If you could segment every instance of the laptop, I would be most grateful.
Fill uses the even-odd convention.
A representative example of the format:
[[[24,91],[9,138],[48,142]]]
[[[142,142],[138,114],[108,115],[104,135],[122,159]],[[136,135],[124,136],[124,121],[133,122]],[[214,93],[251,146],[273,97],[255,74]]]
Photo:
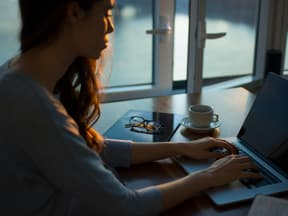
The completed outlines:
[[[288,191],[288,80],[285,79],[271,72],[267,77],[248,114],[237,136],[226,139],[236,145],[240,154],[248,155],[254,160],[263,176],[263,180],[254,180],[248,179],[238,180],[223,186],[208,190],[207,194],[215,204],[220,206],[237,202],[251,199],[258,195],[268,195]],[[196,160],[186,159],[181,157],[176,159],[178,163],[182,166],[187,173],[190,173],[208,167],[214,161],[208,160]]]

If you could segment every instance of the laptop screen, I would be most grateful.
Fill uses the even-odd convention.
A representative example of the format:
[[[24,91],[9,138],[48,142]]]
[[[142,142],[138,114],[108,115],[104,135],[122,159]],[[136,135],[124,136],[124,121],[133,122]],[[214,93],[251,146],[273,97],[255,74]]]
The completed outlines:
[[[237,137],[254,150],[259,153],[267,159],[272,161],[275,164],[288,173],[288,80],[285,79],[275,74],[270,73],[267,77],[261,90],[257,96],[253,105]]]

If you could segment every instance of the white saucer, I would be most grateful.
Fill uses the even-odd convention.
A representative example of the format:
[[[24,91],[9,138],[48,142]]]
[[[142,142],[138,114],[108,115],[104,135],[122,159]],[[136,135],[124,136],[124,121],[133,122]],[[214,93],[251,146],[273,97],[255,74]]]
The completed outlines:
[[[192,130],[196,132],[208,132],[215,129],[216,128],[220,127],[221,123],[220,121],[215,122],[211,122],[209,126],[210,127],[205,127],[201,128],[193,126],[192,122],[190,121],[189,117],[187,117],[183,119],[182,118],[181,125],[188,129]]]

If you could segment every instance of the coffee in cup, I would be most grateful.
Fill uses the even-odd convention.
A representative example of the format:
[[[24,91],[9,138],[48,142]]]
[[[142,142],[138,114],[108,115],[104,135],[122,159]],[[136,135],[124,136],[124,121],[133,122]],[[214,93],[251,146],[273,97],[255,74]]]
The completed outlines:
[[[189,106],[188,110],[189,114],[189,118],[192,125],[195,127],[201,128],[205,128],[209,127],[212,122],[216,122],[219,121],[219,117],[218,114],[215,114],[213,108],[207,105],[197,104],[199,105],[193,105]]]

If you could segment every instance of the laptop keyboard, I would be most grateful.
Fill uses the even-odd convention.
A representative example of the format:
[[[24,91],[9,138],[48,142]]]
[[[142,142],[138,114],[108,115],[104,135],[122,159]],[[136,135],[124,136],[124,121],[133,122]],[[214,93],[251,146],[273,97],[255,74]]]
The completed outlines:
[[[255,162],[260,171],[259,170],[260,174],[264,177],[261,179],[244,179],[240,180],[246,187],[251,188],[259,187],[272,184],[278,183],[281,181],[276,177],[272,175],[272,174],[268,172],[263,168],[260,167],[263,167],[256,162]],[[240,150],[239,149],[239,154],[243,155],[247,155],[246,153]]]
[[[260,174],[264,177],[261,179],[244,179],[240,180],[243,184],[249,188],[261,187],[262,186],[273,184],[280,182],[280,180],[279,179],[275,177],[270,174],[263,172],[263,170],[260,170]]]

